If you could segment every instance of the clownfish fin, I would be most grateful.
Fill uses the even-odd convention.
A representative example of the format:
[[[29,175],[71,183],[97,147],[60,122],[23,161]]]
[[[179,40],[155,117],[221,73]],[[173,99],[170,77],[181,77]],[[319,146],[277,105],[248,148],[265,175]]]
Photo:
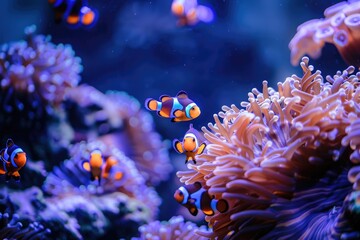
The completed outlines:
[[[205,215],[209,216],[213,216],[215,214],[214,209],[213,211],[210,207],[210,209],[206,209],[202,210]]]
[[[197,154],[202,154],[204,152],[206,145],[206,143],[202,143],[199,147],[197,151]]]
[[[145,105],[146,109],[152,111],[156,111],[157,109],[158,104],[156,100],[151,98],[147,98],[145,101]]]
[[[6,143],[6,145],[8,148],[14,145],[14,143],[12,139],[10,138],[9,138]]]
[[[0,168],[0,175],[2,175],[6,174],[6,171]],[[0,164],[0,166],[1,166],[1,165]]]
[[[170,116],[166,114],[162,111],[159,111],[157,112],[158,116],[162,117],[167,118]]]
[[[178,92],[176,96],[178,98],[188,98],[188,96],[186,92],[182,90]]]
[[[181,118],[179,117],[183,116],[183,111],[179,110],[177,110],[174,112],[174,116],[177,118]]]
[[[123,173],[121,172],[117,172],[115,175],[114,179],[117,180],[121,180],[123,177]]]
[[[222,199],[218,200],[218,201],[216,205],[216,209],[221,213],[222,213],[226,212],[229,208],[229,206],[226,200]]]
[[[197,216],[198,213],[198,209],[195,207],[191,207],[190,206],[189,211],[193,216]]]
[[[97,12],[93,10],[86,6],[83,6],[81,10],[81,12],[85,12],[84,13],[81,18],[81,23],[86,26],[90,26],[95,23],[95,22],[97,18]]]
[[[193,129],[193,125],[192,122],[189,126],[189,130]]]
[[[87,171],[88,172],[92,171],[91,170],[90,162],[88,161],[83,161],[81,165],[83,169]]]
[[[159,98],[160,101],[163,102],[168,101],[166,100],[170,100],[173,98],[171,96],[167,95],[161,95]]]
[[[184,152],[184,150],[182,144],[178,139],[174,139],[173,142],[173,148],[174,148],[176,152],[180,154]]]

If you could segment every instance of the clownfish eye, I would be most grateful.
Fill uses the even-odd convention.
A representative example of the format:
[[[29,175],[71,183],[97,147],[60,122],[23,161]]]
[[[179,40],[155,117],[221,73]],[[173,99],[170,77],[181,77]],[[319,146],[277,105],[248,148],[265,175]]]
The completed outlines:
[[[195,139],[193,137],[192,141],[195,142]]]
[[[180,190],[179,195],[182,196],[183,196],[183,194]]]
[[[191,110],[195,110],[195,107],[192,107]]]

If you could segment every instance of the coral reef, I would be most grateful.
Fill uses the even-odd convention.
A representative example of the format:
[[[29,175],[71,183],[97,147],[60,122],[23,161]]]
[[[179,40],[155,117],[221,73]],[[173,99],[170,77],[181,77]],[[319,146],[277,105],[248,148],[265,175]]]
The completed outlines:
[[[213,228],[213,233],[201,234],[208,237],[217,237],[221,239],[255,238],[278,239],[350,238],[358,234],[356,225],[359,220],[357,197],[359,172],[359,142],[358,135],[360,107],[360,95],[359,83],[360,73],[354,74],[355,67],[350,67],[342,72],[338,71],[333,77],[327,76],[324,83],[320,70],[313,73],[314,67],[308,64],[309,59],[305,57],[300,64],[304,74],[301,78],[295,75],[287,78],[283,83],[278,83],[278,92],[268,86],[264,80],[262,92],[254,88],[249,94],[249,102],[242,102],[241,106],[246,109],[240,109],[234,105],[230,107],[224,106],[219,114],[214,114],[215,124],[209,123],[208,128],[203,127],[205,138],[211,143],[206,147],[206,152],[197,158],[197,165],[188,165],[189,171],[181,171],[177,173],[181,182],[188,184],[198,181],[217,199],[224,198],[229,202],[231,208],[228,212],[205,218]]]
[[[199,230],[206,232],[207,230],[205,226],[197,227],[194,223],[188,222],[184,222],[184,218],[181,216],[174,216],[168,221],[154,221],[140,227],[139,230],[141,234],[140,238],[131,238],[134,240],[142,239],[151,240],[194,240],[204,240],[209,238],[202,237],[195,233]]]
[[[22,191],[11,191],[2,189],[4,199],[7,199],[6,203],[0,206],[12,215],[15,210],[19,222],[27,223],[39,222],[41,225],[34,223],[36,227],[33,231],[37,230],[38,232],[45,231],[50,239],[99,239],[119,237],[128,237],[136,234],[138,226],[148,221],[150,215],[146,212],[147,207],[144,203],[121,192],[115,192],[107,194],[101,194],[97,195],[91,194],[87,190],[77,194],[72,194],[66,193],[60,196],[51,197],[44,195],[40,188],[33,187]],[[49,229],[46,230],[42,225]]]
[[[41,234],[52,239],[102,239],[121,237],[128,238],[137,234],[139,226],[156,218],[161,200],[152,186],[167,179],[172,168],[170,164],[166,146],[158,133],[154,131],[153,120],[149,113],[140,109],[138,101],[125,93],[112,91],[104,94],[92,87],[85,85],[77,86],[80,79],[79,74],[81,70],[80,59],[75,57],[71,48],[62,44],[56,45],[50,42],[50,37],[34,34],[35,28],[28,28],[26,32],[26,41],[4,45],[0,57],[0,71],[2,91],[3,117],[0,121],[4,133],[18,139],[29,157],[27,166],[22,171],[21,183],[10,182],[1,188],[2,195],[6,201],[1,205],[3,237],[41,239],[37,236]],[[90,153],[96,149],[100,150],[104,156],[111,156],[114,162],[107,179],[103,179],[100,185],[90,180],[90,175],[82,167],[82,162],[89,159]],[[116,178],[116,173],[120,173],[121,179]],[[12,215],[18,218],[11,221]],[[22,224],[27,227],[20,230]]]
[[[360,50],[359,46],[360,36],[360,1],[356,0],[352,0],[338,3],[328,8],[324,11],[325,19],[314,19],[306,22],[299,26],[296,34],[290,42],[289,47],[291,50],[291,64],[296,65],[301,57],[307,54],[313,58],[317,58],[321,55],[321,51],[325,43],[329,43],[334,44],[345,61],[351,65],[360,66]]]
[[[51,111],[51,107],[60,104],[63,100],[66,90],[76,86],[80,80],[79,73],[83,70],[80,62],[80,58],[74,56],[74,52],[70,46],[61,44],[57,45],[50,42],[50,36],[39,35],[35,35],[35,26],[31,26],[25,30],[26,36],[26,40],[2,45],[0,55],[1,101],[3,111],[7,113],[15,111],[24,113],[24,115],[30,118],[36,118],[42,115],[44,111]]]

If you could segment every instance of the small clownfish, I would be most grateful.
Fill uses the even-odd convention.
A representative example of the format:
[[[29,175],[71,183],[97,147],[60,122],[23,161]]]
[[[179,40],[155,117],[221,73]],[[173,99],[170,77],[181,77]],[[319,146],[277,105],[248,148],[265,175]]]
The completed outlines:
[[[155,100],[156,99],[149,98],[145,100],[145,106],[148,110],[152,111],[156,111],[159,116],[166,118],[171,118],[171,121],[175,122],[188,121],[197,118],[201,113],[200,108],[190,99],[185,91],[179,91],[176,97],[172,97],[165,95],[160,96],[159,101]]]
[[[117,160],[112,157],[107,157],[104,164],[103,156],[99,150],[95,150],[91,152],[89,161],[83,161],[82,164],[83,169],[90,173],[90,179],[91,181],[98,180],[99,186],[101,182],[101,179],[108,179],[112,168],[116,163],[117,165]],[[123,178],[123,173],[121,172],[116,172],[115,176],[115,180],[119,180]]]
[[[212,21],[214,18],[214,14],[212,9],[208,7],[201,5],[198,4],[197,0],[173,0],[171,7],[171,10],[174,15],[179,18],[178,23],[178,25],[182,26],[187,25],[194,25],[200,21],[205,22],[207,23]]]
[[[15,145],[12,139],[8,139],[6,143],[6,148],[2,149],[0,152],[1,163],[0,164],[0,174],[5,174],[5,178],[7,182],[11,177],[15,179],[16,181],[20,181],[20,175],[18,171],[23,167],[25,166],[27,160],[26,155],[26,154],[19,146]]]
[[[205,215],[210,216],[214,215],[216,210],[222,213],[226,212],[229,208],[227,201],[223,199],[217,200],[212,196],[210,196],[208,192],[203,188],[199,182],[194,182],[196,183],[183,186],[177,189],[174,195],[175,200],[182,205],[186,207],[193,216],[197,216],[199,208]]]
[[[48,0],[49,3],[53,5],[54,10],[55,14],[55,23],[59,23],[63,20],[71,26],[77,26],[84,25],[82,26],[92,27],[96,23],[97,17],[97,11],[87,6],[87,0]]]
[[[193,161],[196,165],[196,160],[195,156],[203,153],[206,146],[205,139],[202,133],[195,129],[191,123],[189,129],[186,133],[184,137],[182,142],[181,142],[177,139],[173,139],[173,146],[176,151],[180,154],[185,152],[186,158],[185,163],[186,165],[189,160],[193,160]]]

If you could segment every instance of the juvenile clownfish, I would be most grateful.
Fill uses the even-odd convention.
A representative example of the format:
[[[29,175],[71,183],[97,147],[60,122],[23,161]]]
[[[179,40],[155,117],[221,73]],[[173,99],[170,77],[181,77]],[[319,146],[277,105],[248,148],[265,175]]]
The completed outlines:
[[[178,25],[182,26],[187,25],[194,25],[200,21],[205,22],[207,23],[212,21],[214,18],[214,14],[212,9],[208,7],[201,5],[198,4],[197,0],[173,0],[171,8],[172,13],[179,19],[178,21]]]
[[[5,178],[7,182],[12,177],[15,181],[20,181],[20,175],[18,171],[23,167],[25,166],[27,160],[26,155],[26,154],[19,146],[15,145],[12,139],[8,139],[6,144],[6,148],[2,149],[0,152],[1,163],[0,164],[0,174],[5,174]]]
[[[228,210],[229,206],[226,200],[223,199],[217,200],[213,197],[215,196],[210,196],[208,192],[203,188],[199,182],[194,182],[196,183],[183,186],[176,190],[174,197],[177,202],[186,207],[193,216],[196,216],[198,213],[198,209],[202,210],[205,215],[210,216],[214,215],[216,210],[222,213],[226,212]]]
[[[87,0],[48,0],[49,3],[53,5],[54,10],[55,14],[55,23],[59,23],[63,20],[71,26],[77,26],[84,25],[82,26],[92,27],[95,23],[97,19],[97,11],[87,6]]]
[[[184,137],[182,142],[181,142],[177,139],[173,139],[173,146],[176,151],[180,154],[184,153],[185,151],[186,158],[185,163],[186,165],[189,160],[193,160],[193,161],[196,165],[196,155],[202,154],[203,153],[206,146],[205,139],[202,133],[195,129],[191,123],[189,129],[186,133]]]
[[[112,168],[118,162],[112,157],[107,157],[104,164],[103,156],[99,150],[94,150],[90,155],[90,160],[88,161],[83,161],[82,163],[82,167],[88,172],[90,172],[90,179],[91,181],[98,180],[98,184],[100,185],[101,181],[101,179],[108,179]],[[116,172],[115,176],[115,180],[119,180],[123,178],[123,173],[119,171],[120,172]]]
[[[199,107],[190,99],[185,91],[179,91],[176,97],[172,97],[165,95],[160,96],[159,101],[151,98],[146,99],[145,106],[148,110],[152,111],[156,111],[159,116],[166,118],[171,118],[171,121],[176,122],[184,121],[188,121],[197,118],[201,112]]]

